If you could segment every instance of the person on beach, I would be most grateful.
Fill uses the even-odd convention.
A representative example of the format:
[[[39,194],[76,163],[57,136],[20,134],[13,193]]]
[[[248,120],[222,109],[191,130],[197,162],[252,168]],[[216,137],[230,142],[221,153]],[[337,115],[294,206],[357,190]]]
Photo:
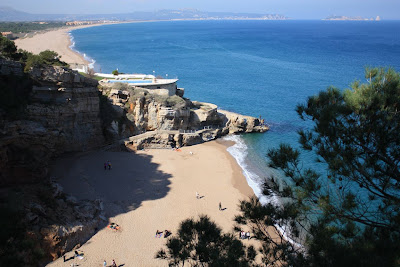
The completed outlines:
[[[169,232],[171,231],[166,230],[165,229],[164,238],[166,238],[173,233]]]
[[[107,265],[106,259],[105,261],[104,259],[103,266],[104,267],[108,266]]]
[[[247,232],[246,235],[246,237],[249,241],[250,239],[250,232]]]
[[[108,161],[108,169],[111,170],[112,166],[111,168],[111,163],[112,162]]]
[[[220,201],[219,203],[219,208],[220,212],[222,210],[222,206]]]
[[[158,230],[156,232],[155,238],[156,237],[160,238],[161,237],[163,232]]]
[[[105,161],[104,166],[104,170],[107,170],[107,165],[108,165]]]
[[[112,265],[110,266],[114,267],[117,267],[117,265],[114,259],[112,261]]]
[[[199,195],[197,191],[196,194],[196,198],[199,199]]]

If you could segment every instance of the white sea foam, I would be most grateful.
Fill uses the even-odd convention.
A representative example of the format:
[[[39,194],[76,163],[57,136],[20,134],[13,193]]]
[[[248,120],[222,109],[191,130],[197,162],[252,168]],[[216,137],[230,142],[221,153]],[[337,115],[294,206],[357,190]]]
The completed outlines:
[[[96,62],[95,60],[84,53],[79,52],[75,47],[75,43],[74,38],[71,32],[68,32],[69,38],[70,36],[71,45],[68,47],[72,50],[77,53],[82,55],[86,61],[91,62],[88,65],[88,66],[90,69],[94,69],[94,65]]]
[[[278,205],[278,199],[276,196],[268,197],[262,194],[262,188],[264,180],[258,175],[253,171],[251,171],[246,161],[248,154],[248,147],[240,136],[236,135],[229,135],[223,139],[235,142],[235,144],[227,149],[227,150],[235,159],[238,164],[241,168],[249,186],[253,189],[254,194],[258,197],[261,203],[264,204],[272,202]]]
[[[262,188],[264,179],[251,170],[246,162],[248,154],[248,147],[240,136],[236,135],[231,135],[224,137],[224,140],[232,141],[236,143],[227,149],[227,150],[235,159],[238,164],[241,168],[249,186],[251,187],[254,193],[258,198],[261,204],[273,203],[279,205],[280,201],[276,195],[272,194],[268,197],[262,194]],[[293,245],[299,248],[304,248],[300,243],[293,240],[289,237],[290,233],[288,233],[287,227],[275,224],[275,228],[283,235],[285,239]]]

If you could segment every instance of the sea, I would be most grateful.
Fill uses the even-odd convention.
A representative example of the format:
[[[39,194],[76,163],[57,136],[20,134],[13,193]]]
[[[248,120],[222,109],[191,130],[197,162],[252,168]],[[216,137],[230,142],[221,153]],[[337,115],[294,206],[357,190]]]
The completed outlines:
[[[238,135],[225,137],[237,143],[228,149],[241,167],[248,183],[263,203],[270,201],[279,202],[279,199],[262,197],[262,185],[265,180],[273,178],[285,182],[285,177],[280,173],[269,168],[266,154],[269,149],[278,147],[280,143],[286,143],[298,148],[298,130],[313,126],[309,123],[301,120],[295,110],[296,106],[306,102],[307,98],[331,86],[345,90],[355,81],[366,82],[364,71],[366,67],[390,67],[400,72],[400,21],[309,21],[291,20],[279,21],[257,20],[202,20],[200,21],[172,21],[117,24],[79,29],[70,32],[73,39],[73,49],[85,55],[97,72],[110,73],[116,69],[125,73],[144,73],[179,79],[178,86],[185,88],[185,97],[199,101],[214,103],[222,109],[257,117],[261,116],[270,127],[269,132]],[[316,162],[316,157],[312,152],[302,153],[303,167],[314,167],[322,176],[327,173],[324,165]]]

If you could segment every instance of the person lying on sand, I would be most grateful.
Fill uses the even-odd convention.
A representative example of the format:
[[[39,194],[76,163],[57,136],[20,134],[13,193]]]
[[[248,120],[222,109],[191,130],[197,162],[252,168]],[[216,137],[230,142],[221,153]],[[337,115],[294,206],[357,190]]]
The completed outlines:
[[[161,237],[163,232],[158,230],[156,232],[155,238],[156,237],[160,238]]]
[[[118,224],[114,223],[110,223],[107,227],[113,230],[117,230],[116,231],[120,229],[120,226]]]

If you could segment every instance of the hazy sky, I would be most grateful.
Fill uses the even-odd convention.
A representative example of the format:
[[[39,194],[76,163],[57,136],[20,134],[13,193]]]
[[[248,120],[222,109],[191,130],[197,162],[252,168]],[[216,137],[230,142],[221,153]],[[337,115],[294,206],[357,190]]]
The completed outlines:
[[[9,6],[21,11],[32,13],[84,14],[115,13],[123,13],[137,11],[153,11],[159,9],[169,9],[194,8],[206,11],[250,12],[251,13],[276,13],[299,19],[319,19],[331,15],[374,17],[378,15],[385,19],[400,19],[400,0],[63,0],[0,0],[0,6]]]

